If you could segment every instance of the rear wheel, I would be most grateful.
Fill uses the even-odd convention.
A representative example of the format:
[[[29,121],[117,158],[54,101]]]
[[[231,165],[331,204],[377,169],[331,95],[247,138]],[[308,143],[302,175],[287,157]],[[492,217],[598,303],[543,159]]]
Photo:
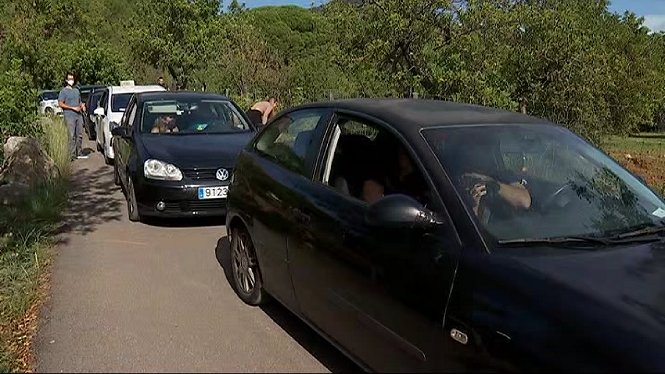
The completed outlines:
[[[113,163],[113,159],[112,159],[107,156],[107,148],[103,146],[103,152],[104,160],[106,165],[112,165]]]
[[[127,187],[126,196],[128,213],[128,217],[130,221],[136,222],[141,220],[140,214],[138,210],[138,205],[133,184],[131,176],[127,180]]]
[[[263,304],[267,301],[268,295],[263,287],[261,275],[253,244],[249,234],[244,227],[237,227],[232,230],[231,251],[231,260],[234,288],[239,297],[247,304],[255,306]]]

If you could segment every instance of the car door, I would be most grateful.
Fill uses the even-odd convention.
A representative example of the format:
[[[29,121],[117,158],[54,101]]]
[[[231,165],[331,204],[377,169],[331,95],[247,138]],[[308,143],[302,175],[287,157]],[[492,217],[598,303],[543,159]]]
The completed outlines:
[[[127,181],[127,166],[132,155],[135,151],[135,143],[134,136],[136,135],[134,132],[138,105],[134,96],[129,102],[127,110],[123,115],[120,126],[124,128],[126,132],[129,136],[125,138],[118,136],[113,136],[113,147],[116,152],[115,157],[115,162],[118,163],[117,169],[122,181]]]
[[[368,226],[365,219],[369,206],[366,202],[335,189],[324,177],[330,174],[316,171],[313,182],[302,185],[300,194],[308,198],[297,205],[307,217],[308,225],[302,227],[288,243],[288,257],[296,296],[303,315],[356,358],[376,372],[414,372],[439,371],[445,368],[446,358],[445,345],[449,343],[443,329],[446,307],[459,257],[460,244],[451,224],[443,224],[423,232],[409,228],[383,229]],[[339,124],[351,120],[363,125],[380,126],[365,119],[359,119],[340,114],[335,116],[325,144],[332,145],[338,141],[334,134],[340,134]],[[449,222],[444,207],[437,194],[433,192],[428,206],[445,222]],[[332,167],[329,157],[335,157],[332,148],[322,146],[321,161],[317,163],[319,170]],[[355,161],[359,163],[364,160],[360,157]],[[435,192],[431,182],[428,187]],[[417,167],[423,173],[422,165]]]
[[[108,110],[107,106],[109,99],[109,90],[105,89],[100,99],[99,107],[104,108],[104,115],[101,116],[97,115],[95,119],[95,130],[97,138],[96,138],[98,145],[103,145],[103,120],[108,114]]]
[[[96,130],[95,119],[94,110],[98,107],[99,103],[99,100],[102,94],[98,92],[94,92],[90,97],[89,102],[88,109],[87,107],[88,116],[87,120],[88,124],[92,125]]]
[[[285,113],[270,123],[251,145],[253,151],[250,157],[237,166],[244,175],[251,175],[251,185],[241,180],[235,188],[243,190],[242,194],[252,201],[254,207],[251,213],[251,233],[259,262],[265,288],[285,305],[293,310],[297,308],[288,266],[287,242],[299,231],[307,225],[298,214],[297,208],[303,204],[300,192],[309,181],[311,170],[311,146],[320,136],[328,117],[328,110],[323,108],[310,108]]]

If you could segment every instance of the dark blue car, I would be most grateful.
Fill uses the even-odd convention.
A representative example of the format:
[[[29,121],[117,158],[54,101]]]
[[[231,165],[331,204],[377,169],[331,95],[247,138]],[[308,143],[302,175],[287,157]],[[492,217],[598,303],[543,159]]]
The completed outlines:
[[[122,186],[127,199],[129,219],[136,222],[145,216],[174,217],[209,216],[223,216],[226,211],[226,199],[237,156],[255,134],[256,130],[239,107],[230,99],[213,93],[177,92],[160,92],[136,93],[131,99],[120,124],[112,124],[113,146],[117,153],[114,165],[116,183]]]
[[[241,299],[252,306],[276,299],[364,368],[379,372],[665,372],[665,202],[647,186],[600,150],[566,128],[530,116],[478,106],[429,100],[357,99],[308,104],[281,112],[239,155],[228,199],[227,226],[234,288]]]

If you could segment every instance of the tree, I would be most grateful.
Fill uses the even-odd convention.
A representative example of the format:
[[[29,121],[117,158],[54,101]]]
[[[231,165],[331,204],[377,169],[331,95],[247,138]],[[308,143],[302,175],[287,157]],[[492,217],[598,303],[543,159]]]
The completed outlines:
[[[129,34],[130,42],[136,58],[146,62],[159,69],[166,69],[175,80],[177,89],[186,89],[195,71],[205,65],[207,61],[207,48],[218,39],[216,34],[218,30],[212,26],[220,10],[219,3],[213,0],[142,0],[137,3],[138,10],[133,17]]]

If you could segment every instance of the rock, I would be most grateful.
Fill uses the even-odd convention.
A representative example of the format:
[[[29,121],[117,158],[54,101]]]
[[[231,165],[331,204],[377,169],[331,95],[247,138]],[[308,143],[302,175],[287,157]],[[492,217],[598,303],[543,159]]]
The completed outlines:
[[[9,159],[11,156],[18,148],[21,143],[26,141],[29,138],[21,137],[10,137],[6,142],[4,145],[4,155],[5,159]]]
[[[0,181],[10,185],[17,183],[26,185],[32,187],[51,178],[56,177],[58,173],[57,168],[53,161],[48,155],[37,140],[33,138],[15,137],[10,137],[4,145],[5,158],[5,162],[0,173]]]

